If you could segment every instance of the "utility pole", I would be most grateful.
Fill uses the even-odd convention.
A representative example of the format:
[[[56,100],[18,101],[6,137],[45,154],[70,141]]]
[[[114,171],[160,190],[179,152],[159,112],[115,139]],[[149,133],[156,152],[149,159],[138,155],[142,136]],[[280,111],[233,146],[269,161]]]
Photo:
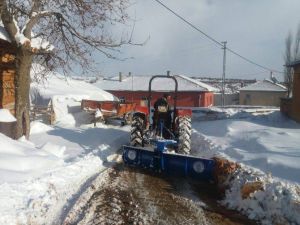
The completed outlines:
[[[222,107],[226,106],[225,105],[225,79],[226,63],[226,47],[227,41],[225,41],[220,43],[224,44],[223,45],[222,49],[224,50],[223,59],[223,66],[222,81]]]

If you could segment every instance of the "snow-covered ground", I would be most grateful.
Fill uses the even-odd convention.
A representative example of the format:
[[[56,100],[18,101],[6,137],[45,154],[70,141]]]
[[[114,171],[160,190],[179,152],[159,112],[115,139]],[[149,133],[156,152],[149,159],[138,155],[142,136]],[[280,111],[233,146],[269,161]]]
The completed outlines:
[[[248,118],[240,119],[226,119],[211,121],[193,122],[193,127],[195,130],[194,139],[200,139],[196,137],[199,135],[210,141],[213,146],[210,149],[210,153],[215,152],[233,161],[239,162],[259,169],[276,177],[300,183],[300,124],[286,118],[278,111],[265,115],[249,116]]]
[[[48,81],[48,85],[34,84],[32,89],[36,96],[42,99],[52,99],[54,108],[57,114],[57,122],[53,127],[37,121],[31,123],[31,133],[29,141],[22,139],[16,141],[0,134],[0,224],[58,224],[64,216],[84,191],[102,171],[111,166],[118,149],[129,141],[129,127],[123,127],[99,124],[95,128],[84,120],[88,116],[80,111],[80,99],[100,94],[99,98],[111,99],[111,95],[97,88],[95,89],[82,81],[67,81],[56,76]],[[234,178],[229,181],[229,188],[222,203],[231,208],[240,210],[251,218],[260,220],[267,224],[275,221],[279,224],[300,224],[300,175],[300,167],[298,162],[300,157],[300,125],[284,117],[277,111],[270,113],[259,112],[255,114],[256,109],[241,110],[237,109],[216,109],[213,116],[209,118],[219,120],[203,121],[203,117],[206,113],[196,111],[193,121],[193,133],[192,138],[193,154],[204,156],[220,155],[242,164],[242,168],[236,171]],[[241,190],[246,182],[260,181],[263,185],[263,189],[251,194],[249,198],[242,199]],[[8,112],[1,110],[0,115],[6,122],[14,120]]]
[[[211,121],[197,121],[197,115],[193,123],[193,150],[197,155],[208,156],[219,155],[231,160],[241,163],[242,168],[236,172],[235,176],[229,183],[230,189],[226,192],[226,196],[223,203],[231,208],[240,210],[251,218],[260,220],[267,224],[273,223],[282,224],[300,224],[300,166],[299,162],[300,158],[300,124],[290,120],[283,116],[277,111],[270,113],[254,115],[250,115],[238,110],[227,109],[227,115],[232,118],[224,119],[225,109],[221,115],[222,119]],[[250,198],[243,199],[241,196],[241,189],[245,183],[257,182],[256,181],[262,182],[263,190],[258,191],[250,195]]]
[[[120,149],[121,145],[128,143],[128,127],[109,126],[100,124],[95,128],[90,124],[85,124],[87,114],[82,113],[80,109],[80,102],[82,98],[92,98],[96,96],[96,100],[113,100],[112,95],[83,81],[68,80],[55,76],[50,78],[43,84],[33,84],[31,92],[42,99],[52,99],[57,121],[56,126],[49,126],[38,121],[31,122],[31,133],[29,141],[22,138],[16,142],[0,133],[0,224],[58,224],[62,215],[72,204],[84,189],[88,187],[95,177],[111,164],[114,159],[116,151]],[[8,111],[1,110],[0,115],[5,122],[14,121]]]
[[[0,133],[0,215],[0,224],[50,224],[59,219],[60,214],[67,205],[71,203],[73,198],[87,185],[88,180],[99,173],[109,165],[104,163],[111,160],[115,152],[119,149],[121,145],[128,142],[128,133],[127,128],[116,128],[105,126],[95,128],[87,126],[83,127],[50,127],[44,124],[37,122],[32,122],[32,134],[30,138],[30,142],[25,140],[13,141]]]

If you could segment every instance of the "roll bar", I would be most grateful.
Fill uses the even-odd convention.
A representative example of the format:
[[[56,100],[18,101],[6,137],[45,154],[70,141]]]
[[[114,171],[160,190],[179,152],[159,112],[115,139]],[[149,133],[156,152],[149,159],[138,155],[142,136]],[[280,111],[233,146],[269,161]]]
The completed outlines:
[[[152,93],[152,81],[157,78],[172,79],[175,83],[174,106],[174,113],[176,112],[177,100],[178,84],[177,79],[173,76],[167,75],[156,75],[152,77],[149,82],[148,100],[148,104],[149,116],[150,117],[151,111],[151,107]],[[173,125],[175,122],[175,116],[173,116]],[[150,120],[150,118],[149,117],[149,122]]]

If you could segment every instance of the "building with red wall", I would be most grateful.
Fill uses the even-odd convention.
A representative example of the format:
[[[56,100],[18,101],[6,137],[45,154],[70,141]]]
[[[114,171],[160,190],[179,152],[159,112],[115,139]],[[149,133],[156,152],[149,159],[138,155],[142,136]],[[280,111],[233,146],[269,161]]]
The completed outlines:
[[[95,84],[102,89],[111,93],[119,98],[134,102],[140,104],[142,100],[148,99],[149,82],[152,76],[146,76],[142,75],[121,77],[123,76],[121,75],[118,77],[109,79],[105,79],[100,81]],[[176,80],[177,78],[178,83],[177,106],[182,107],[207,107],[213,105],[214,94],[215,88],[208,85],[185,76],[179,75],[175,75]],[[152,81],[152,104],[166,92],[171,93],[171,95],[174,95],[175,83],[172,79],[157,78]]]

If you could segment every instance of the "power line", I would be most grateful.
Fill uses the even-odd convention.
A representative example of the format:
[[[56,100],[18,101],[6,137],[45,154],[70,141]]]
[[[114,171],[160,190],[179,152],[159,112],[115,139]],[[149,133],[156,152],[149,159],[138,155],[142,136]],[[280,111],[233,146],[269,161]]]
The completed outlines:
[[[268,71],[273,72],[279,73],[283,73],[283,72],[272,69],[259,64],[241,55],[229,48],[227,48],[228,51],[237,56],[252,64],[257,66]]]
[[[153,0],[155,1],[173,14],[180,19],[190,26],[194,29],[202,34],[216,44],[222,47],[223,47],[223,44],[212,37],[204,32],[200,29],[188,21],[173,10],[159,0]],[[284,73],[284,72],[272,69],[265,66],[259,64],[245,57],[231,49],[227,47],[226,49],[233,54],[248,62],[265,70],[272,72],[280,73]]]
[[[176,16],[182,20],[194,29],[196,30],[205,36],[212,41],[218,45],[223,47],[223,44],[207,34],[194,25],[190,22],[185,19],[177,13],[161,2],[162,1],[157,0],[153,0],[155,1],[165,8]]]

